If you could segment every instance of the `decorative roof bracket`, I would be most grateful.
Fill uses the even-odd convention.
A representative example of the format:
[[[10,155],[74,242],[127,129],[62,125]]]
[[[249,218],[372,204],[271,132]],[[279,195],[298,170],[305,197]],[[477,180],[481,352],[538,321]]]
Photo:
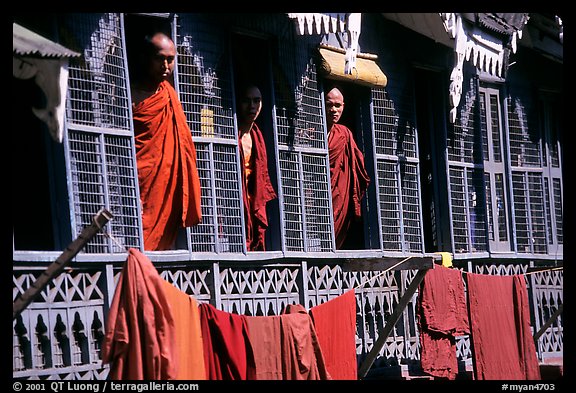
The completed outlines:
[[[334,33],[346,33],[348,40],[346,51],[346,59],[344,67],[344,74],[349,75],[353,74],[356,64],[356,58],[358,50],[358,42],[361,31],[361,13],[348,13],[344,14],[332,13],[289,13],[288,17],[296,21],[298,35],[316,35]]]

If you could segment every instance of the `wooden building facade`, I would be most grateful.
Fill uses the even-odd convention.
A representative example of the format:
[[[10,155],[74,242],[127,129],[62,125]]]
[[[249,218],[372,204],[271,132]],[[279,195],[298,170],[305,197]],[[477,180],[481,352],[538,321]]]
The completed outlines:
[[[144,250],[130,96],[130,45],[145,26],[155,25],[169,32],[178,47],[174,82],[193,134],[202,189],[202,223],[182,230],[175,250],[146,252],[164,278],[202,302],[210,302],[220,309],[248,315],[276,315],[290,302],[310,308],[355,287],[357,302],[357,354],[360,367],[418,272],[440,262],[440,252],[452,253],[454,267],[470,272],[503,275],[527,273],[533,332],[538,333],[537,354],[542,367],[562,361],[563,247],[562,117],[563,72],[561,22],[546,14],[156,14],[88,13],[15,16],[13,21],[81,55],[68,59],[62,140],[52,138],[30,108],[39,105],[42,96],[31,79],[13,79],[14,94],[12,154],[14,158],[13,224],[13,301],[17,299],[104,208],[114,216],[55,280],[13,322],[13,377],[28,379],[102,379],[108,376],[100,352],[109,305],[129,246]],[[240,167],[236,127],[235,82],[247,76],[261,87],[264,106],[258,122],[264,132],[269,158],[269,170],[279,198],[268,205],[267,252],[246,252]],[[335,250],[324,101],[325,87],[335,80],[342,86],[347,104],[342,121],[350,127],[364,156],[371,182],[363,202],[363,219],[353,230],[354,239],[345,250]],[[409,378],[420,375],[418,331],[415,320],[416,291],[409,300],[370,367],[368,378]],[[456,346],[463,379],[470,376],[472,359],[469,336],[462,336]]]

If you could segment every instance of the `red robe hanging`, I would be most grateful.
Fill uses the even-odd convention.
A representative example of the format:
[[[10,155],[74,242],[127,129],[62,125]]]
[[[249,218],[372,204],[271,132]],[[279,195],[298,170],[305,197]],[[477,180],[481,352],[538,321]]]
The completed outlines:
[[[188,227],[198,224],[201,219],[201,193],[196,161],[196,151],[184,113],[176,92],[169,82],[163,81],[157,92],[135,106],[133,112],[136,153],[144,235],[144,245],[146,250],[163,250],[172,248],[176,239],[179,227]]]
[[[252,380],[256,378],[254,355],[248,331],[247,316],[232,313],[219,310],[210,304],[202,303],[200,307],[200,317],[207,377],[210,380]]]
[[[245,227],[246,231],[246,242],[248,251],[265,251],[265,232],[268,226],[268,219],[266,209],[266,204],[277,197],[277,195],[272,185],[268,170],[268,164],[266,148],[262,133],[255,122],[250,131],[252,139],[252,151],[250,159],[251,174],[247,180],[245,170],[242,171],[242,179]],[[245,160],[241,137],[239,137],[240,162],[244,165]]]
[[[480,380],[537,380],[541,378],[534,340],[530,328],[530,313],[527,289],[524,276],[520,275],[508,276],[498,276],[468,273],[467,277],[471,332],[471,341],[473,348],[476,378]]]
[[[356,301],[354,288],[339,296],[319,305],[311,308],[310,312],[326,364],[326,368],[332,379],[337,380],[357,380],[357,372],[356,337]]]
[[[352,221],[361,218],[361,201],[370,182],[364,163],[364,156],[355,143],[352,132],[345,125],[335,124],[331,129],[328,138],[333,211],[334,215],[334,225],[337,249],[341,248],[346,238],[347,232]]]
[[[421,365],[424,372],[439,378],[455,379],[458,373],[458,365],[455,340],[457,336],[469,334],[469,327],[468,314],[464,286],[461,271],[438,266],[428,270],[419,288],[419,293],[416,305],[416,313],[421,349]]]
[[[136,249],[130,249],[118,282],[107,319],[106,331],[102,348],[102,360],[104,364],[111,363],[109,377],[113,380],[171,380],[177,378],[177,358],[175,344],[175,325],[171,311],[171,307],[164,294],[164,282],[149,259]]]

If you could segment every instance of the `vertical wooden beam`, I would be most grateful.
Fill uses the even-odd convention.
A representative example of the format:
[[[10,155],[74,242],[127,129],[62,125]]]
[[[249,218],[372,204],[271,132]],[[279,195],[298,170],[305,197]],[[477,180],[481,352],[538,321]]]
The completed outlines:
[[[418,271],[410,285],[406,290],[392,314],[379,334],[376,342],[360,367],[358,373],[359,380],[360,379],[364,378],[367,374],[390,333],[397,322],[422,281],[428,269],[423,269]]]
[[[71,243],[56,260],[49,265],[46,269],[21,296],[17,298],[13,304],[13,320],[41,293],[51,280],[58,276],[83,247],[92,239],[113,216],[110,212],[105,209],[101,209],[94,218],[91,224],[83,229],[78,238]]]

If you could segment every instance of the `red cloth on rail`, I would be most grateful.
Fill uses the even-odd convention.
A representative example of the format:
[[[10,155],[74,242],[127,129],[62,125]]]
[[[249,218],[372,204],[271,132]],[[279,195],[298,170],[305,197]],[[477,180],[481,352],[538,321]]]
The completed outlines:
[[[327,380],[331,379],[330,375],[327,370],[322,350],[320,346],[313,322],[310,316],[302,305],[288,305],[280,316],[281,318],[282,340],[281,344],[282,354],[282,362],[283,376],[285,380]]]
[[[146,250],[163,250],[172,248],[176,239],[179,227],[188,227],[198,224],[201,219],[201,193],[196,161],[196,150],[186,118],[176,92],[169,82],[163,81],[157,92],[135,106],[133,110],[135,141],[140,197],[142,204],[142,219],[144,235],[144,245]]]
[[[328,141],[333,210],[334,216],[334,225],[337,249],[340,249],[344,243],[350,224],[361,217],[361,201],[370,182],[364,163],[364,156],[355,143],[352,132],[344,125],[336,124],[331,127],[328,137]]]
[[[104,364],[110,363],[109,378],[115,380],[162,380],[177,379],[177,370],[175,340],[175,326],[170,305],[164,294],[164,282],[149,259],[136,249],[130,249],[119,280],[107,318],[107,325],[102,350],[102,360]]]
[[[356,301],[354,288],[339,296],[309,309],[311,314],[318,339],[325,361],[327,370],[333,380],[357,380],[356,331]]]
[[[468,273],[467,278],[471,328],[471,338],[474,356],[474,364],[477,380],[539,380],[541,376],[533,338],[530,328],[530,313],[527,289],[524,276],[520,275],[506,276],[498,276]]]
[[[461,271],[440,266],[436,266],[432,269],[428,270],[420,286],[416,307],[417,326],[420,334],[421,354],[421,365],[424,372],[439,378],[455,379],[458,373],[458,365],[456,353],[455,338],[470,333],[466,300]]]
[[[202,303],[200,307],[200,316],[207,376],[208,380],[252,380],[256,378],[254,355],[248,332],[247,316],[232,313],[219,310],[210,304]]]
[[[247,250],[251,251],[261,251],[265,250],[265,232],[268,226],[268,220],[266,208],[266,204],[277,197],[269,176],[267,153],[264,139],[261,131],[255,122],[250,131],[252,142],[252,151],[250,159],[250,167],[251,171],[248,179],[244,170],[242,172],[242,181]],[[240,162],[244,165],[245,160],[241,137],[239,137]]]

